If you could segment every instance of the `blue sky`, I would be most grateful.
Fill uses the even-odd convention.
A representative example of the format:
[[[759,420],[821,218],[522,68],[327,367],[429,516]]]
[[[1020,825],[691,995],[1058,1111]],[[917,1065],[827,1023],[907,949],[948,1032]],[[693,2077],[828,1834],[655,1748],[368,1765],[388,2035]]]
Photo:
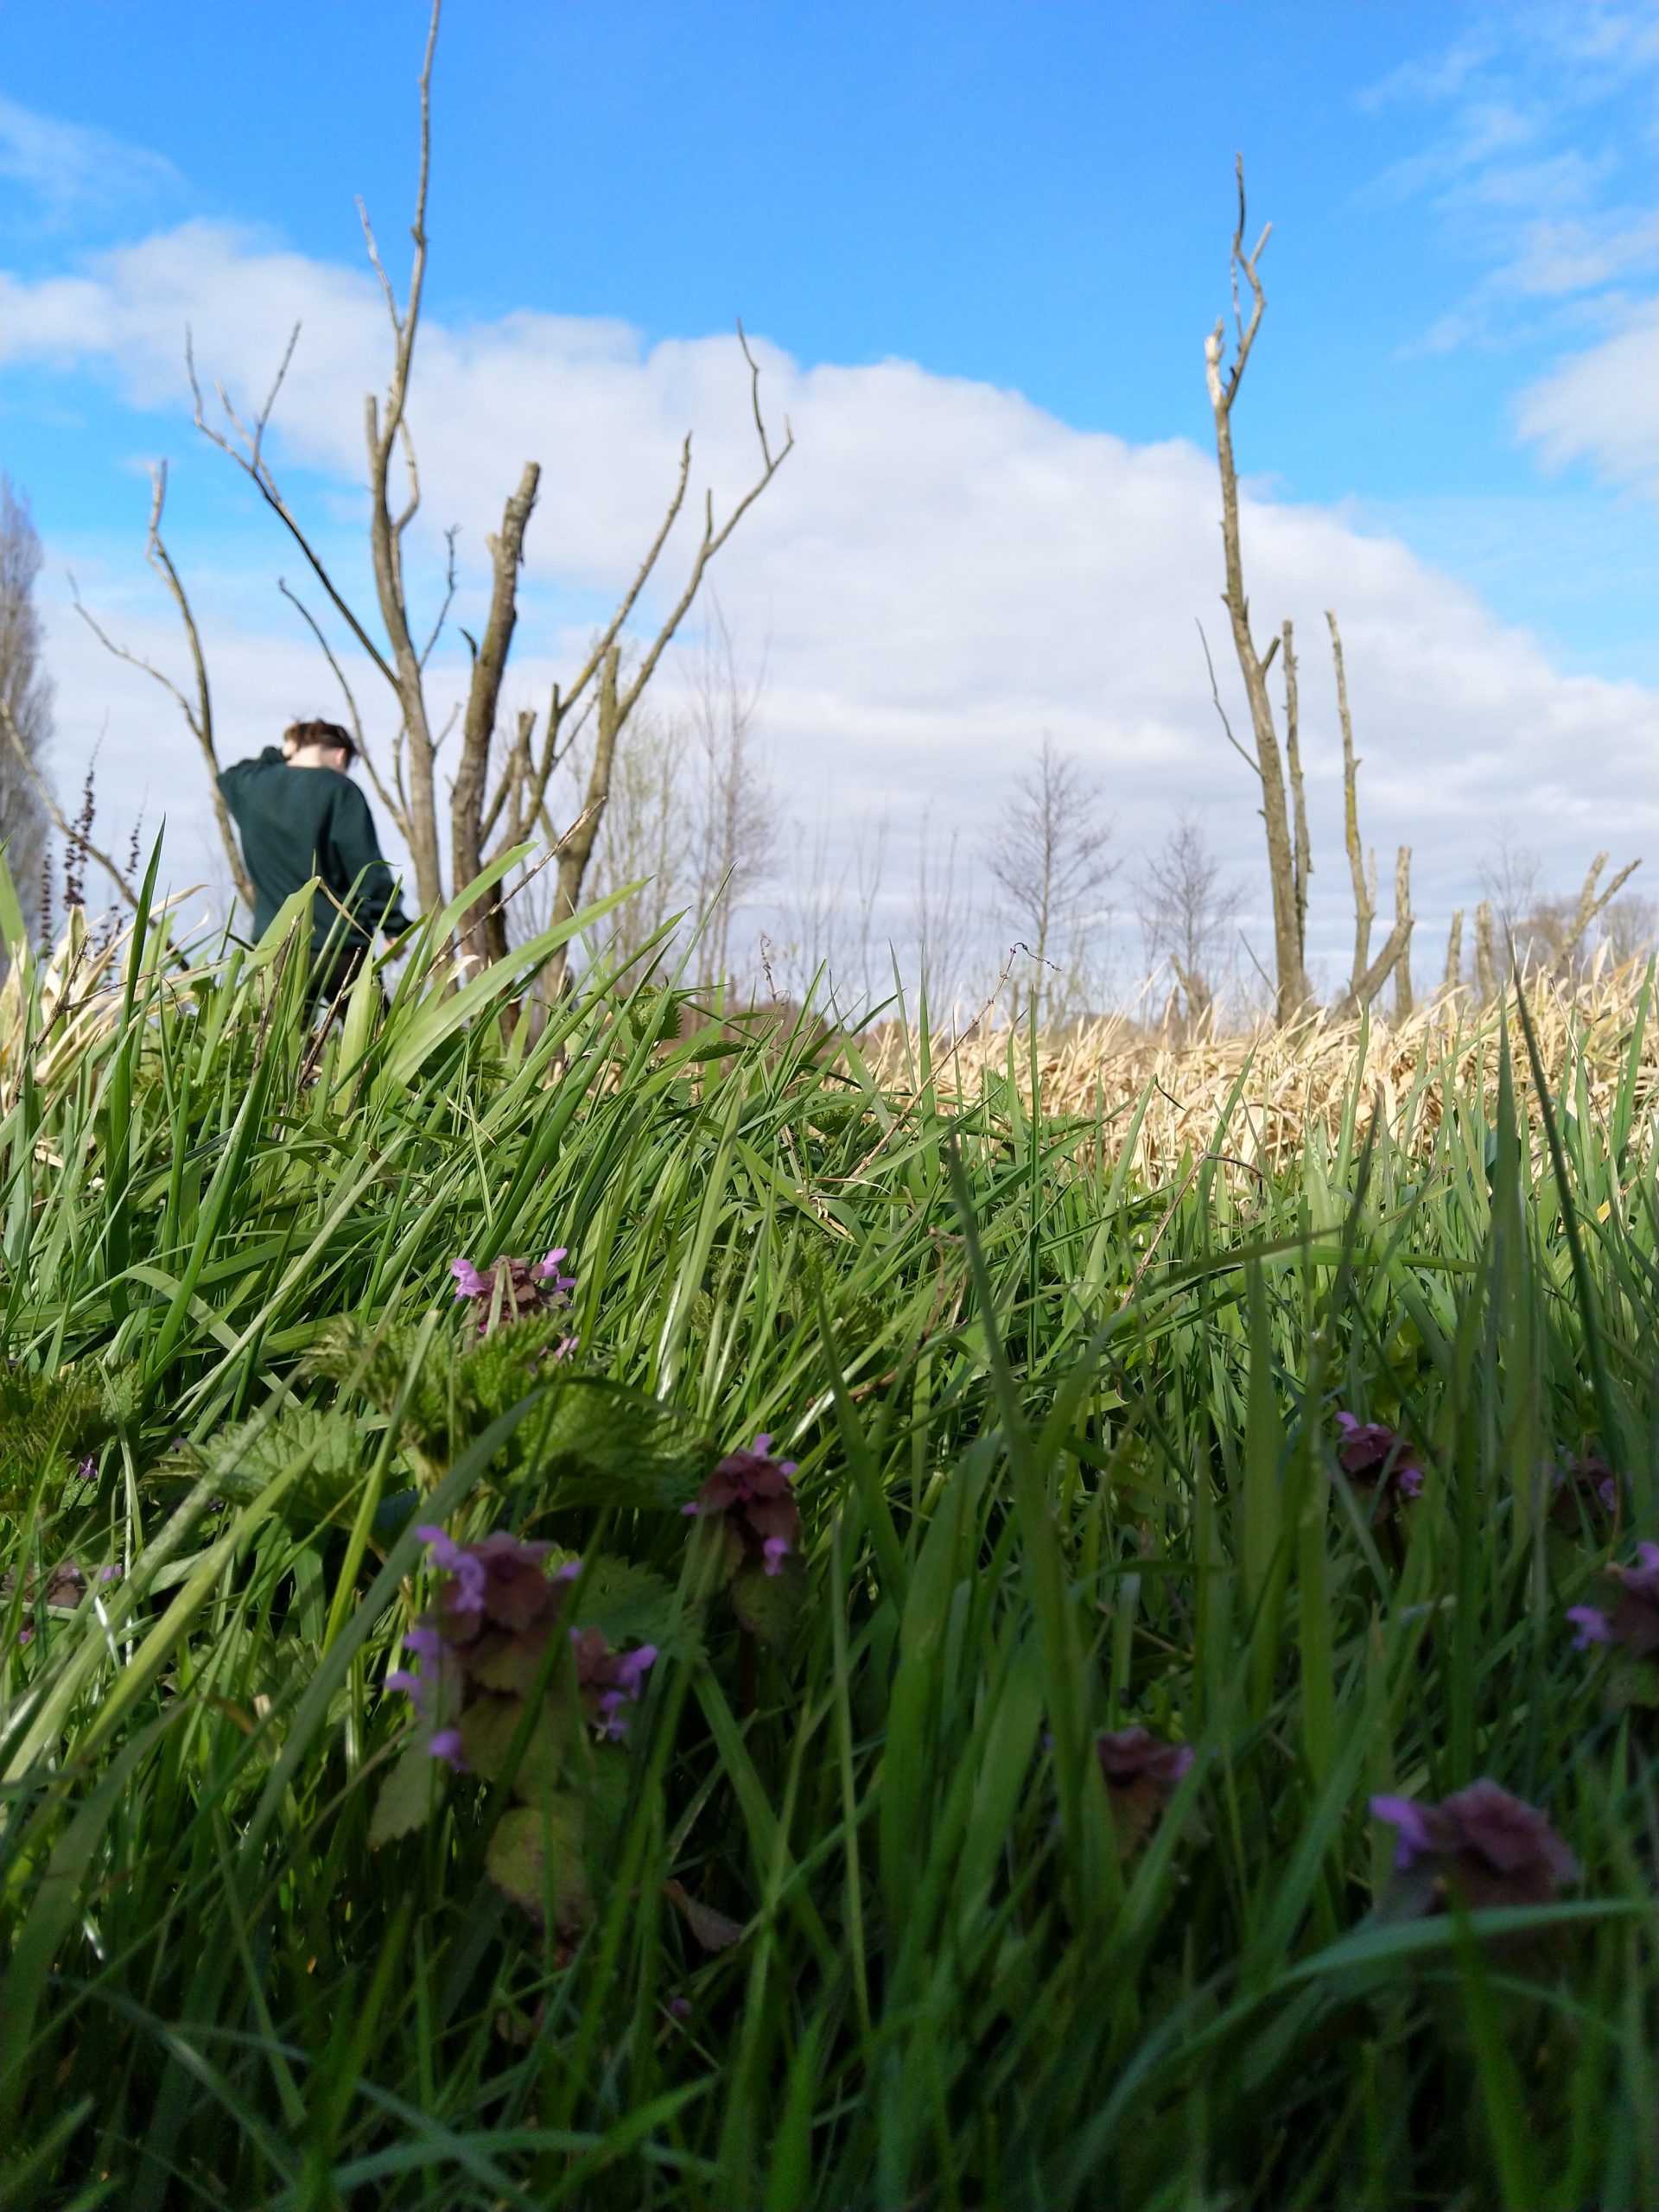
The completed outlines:
[[[475,355],[526,314],[626,325],[642,352],[729,332],[735,314],[801,373],[912,363],[956,405],[963,385],[1020,395],[1046,419],[1144,451],[1180,441],[1209,450],[1201,334],[1224,301],[1233,150],[1246,153],[1253,226],[1271,217],[1268,319],[1240,408],[1240,458],[1269,502],[1399,539],[1417,560],[1527,636],[1554,673],[1624,688],[1652,684],[1659,550],[1653,526],[1653,350],[1656,26],[1650,9],[1580,0],[1491,9],[1408,0],[1129,0],[643,4],[643,0],[453,0],[439,41],[429,312]],[[401,256],[412,167],[412,90],[425,9],[414,0],[290,0],[264,9],[204,0],[4,0],[0,246],[24,337],[0,381],[0,461],[28,489],[50,547],[117,588],[143,534],[142,454],[173,454],[175,529],[185,550],[224,572],[280,563],[232,477],[198,448],[160,372],[131,367],[134,339],[42,339],[41,303],[76,275],[108,287],[110,249],[213,237],[257,292],[283,254],[321,276],[362,266],[355,194]],[[352,477],[343,448],[295,436],[296,480],[342,517]],[[600,556],[563,588],[606,582]]]

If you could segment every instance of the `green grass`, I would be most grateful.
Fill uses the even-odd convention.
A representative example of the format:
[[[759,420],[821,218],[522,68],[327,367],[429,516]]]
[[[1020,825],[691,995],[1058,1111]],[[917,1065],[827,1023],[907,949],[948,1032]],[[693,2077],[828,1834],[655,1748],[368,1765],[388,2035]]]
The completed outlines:
[[[1658,1526],[1654,1387],[1659,1211],[1639,1035],[1609,1113],[1565,1085],[1539,1147],[1521,1120],[1528,1052],[1493,1109],[1464,1094],[1412,1148],[1311,1135],[1295,1171],[1262,1185],[1209,1160],[1164,1191],[1136,1188],[1092,1122],[1046,1118],[1009,1077],[968,1111],[882,1094],[850,1047],[831,1066],[792,1039],[678,1038],[676,995],[597,983],[535,1041],[497,1018],[510,973],[444,999],[419,954],[381,1023],[365,991],[319,1056],[276,945],[178,984],[155,925],[134,940],[100,1033],[40,1078],[40,976],[20,976],[0,1142],[4,1320],[0,1865],[8,1962],[0,2009],[0,2194],[8,2206],[1137,2207],[1649,2206],[1659,2202],[1656,1716],[1573,1644],[1562,1615]],[[561,1941],[499,1894],[483,1864],[505,1790],[457,1777],[428,1825],[374,1850],[369,1823],[410,1715],[382,1681],[428,1586],[415,1521],[546,1535],[588,1562],[577,1603],[659,1643],[574,1941]],[[1382,1910],[1393,1836],[1367,1815],[1374,1791],[1440,1798],[1484,1774],[1548,1811],[1584,1871],[1554,1908],[1403,1921]],[[679,1510],[721,1452],[767,1430],[800,1465],[806,1583],[781,1649],[741,1634]],[[448,1265],[570,1247],[577,1354],[537,1363],[531,1325],[474,1344]],[[1145,1848],[1121,1859],[1092,1738],[1136,1721],[1198,1757]],[[1401,1427],[1426,1470],[1422,1497],[1384,1522],[1335,1473],[1336,1408]],[[1593,1443],[1630,1476],[1618,1529],[1552,1522],[1542,1470]],[[75,1608],[48,1608],[44,1578],[63,1559],[122,1570]],[[664,1888],[671,1881],[744,1932],[707,1952]]]

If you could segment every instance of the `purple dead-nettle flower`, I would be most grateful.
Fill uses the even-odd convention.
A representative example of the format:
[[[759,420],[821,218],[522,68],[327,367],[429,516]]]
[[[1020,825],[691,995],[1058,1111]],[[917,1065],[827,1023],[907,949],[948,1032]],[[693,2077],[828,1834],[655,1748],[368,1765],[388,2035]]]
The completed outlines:
[[[428,1747],[431,1756],[442,1759],[457,1774],[463,1774],[470,1770],[464,1755],[461,1733],[457,1728],[450,1727],[435,1732]]]
[[[1398,1497],[1415,1497],[1421,1493],[1424,1478],[1409,1445],[1395,1430],[1382,1424],[1360,1422],[1354,1414],[1342,1409],[1335,1415],[1345,1440],[1338,1450],[1339,1463],[1355,1487],[1374,1492],[1380,1491],[1385,1501]]]
[[[780,1573],[788,1557],[798,1553],[803,1526],[791,1487],[798,1463],[773,1459],[771,1436],[762,1433],[750,1450],[731,1452],[719,1463],[694,1501],[681,1509],[686,1516],[719,1519],[741,1548],[742,1560],[758,1561],[768,1577]]]
[[[592,1627],[570,1632],[576,1662],[578,1684],[584,1707],[608,1739],[615,1741],[626,1737],[631,1716],[626,1708],[638,1704],[642,1694],[644,1677],[658,1657],[657,1647],[645,1643],[626,1654],[611,1652],[601,1630]]]
[[[478,1333],[488,1334],[499,1290],[501,1325],[567,1305],[576,1279],[561,1273],[559,1264],[568,1255],[568,1248],[558,1247],[537,1262],[514,1257],[503,1258],[481,1269],[463,1255],[451,1263],[458,1298],[469,1301],[476,1308]]]
[[[1096,1747],[1114,1818],[1120,1856],[1126,1856],[1143,1842],[1192,1767],[1194,1755],[1190,1746],[1164,1743],[1141,1726],[1101,1733],[1096,1738]]]
[[[1585,1520],[1594,1522],[1615,1520],[1626,1478],[1615,1471],[1600,1454],[1588,1453],[1572,1457],[1565,1468],[1551,1471],[1551,1517],[1570,1532],[1580,1527]]]
[[[1638,1565],[1630,1567],[1610,1563],[1604,1571],[1618,1592],[1609,1611],[1586,1606],[1570,1608],[1566,1617],[1577,1627],[1576,1648],[1585,1649],[1597,1643],[1621,1647],[1637,1660],[1659,1659],[1659,1543],[1643,1541],[1637,1546]]]
[[[1580,1871],[1573,1853],[1541,1812],[1484,1777],[1437,1805],[1385,1795],[1370,1799],[1371,1814],[1396,1830],[1395,1869],[1403,1878],[1401,1894],[1421,1913],[1442,1910],[1453,1891],[1469,1907],[1541,1905],[1552,1901],[1558,1884],[1577,1880]]]

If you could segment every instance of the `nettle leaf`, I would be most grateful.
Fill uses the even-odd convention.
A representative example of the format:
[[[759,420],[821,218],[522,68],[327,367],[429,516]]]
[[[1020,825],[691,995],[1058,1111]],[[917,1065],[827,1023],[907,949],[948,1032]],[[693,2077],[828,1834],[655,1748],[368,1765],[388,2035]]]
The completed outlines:
[[[431,1340],[404,1414],[406,1436],[432,1465],[447,1463],[497,1418],[538,1389],[548,1392],[543,1402],[522,1422],[503,1450],[491,1481],[505,1491],[529,1474],[536,1482],[538,1509],[593,1505],[634,1510],[676,1510],[692,1497],[719,1450],[696,1416],[602,1376],[586,1374],[553,1357],[569,1326],[567,1313],[530,1314],[480,1339],[462,1316]],[[342,1380],[361,1370],[359,1388],[386,1415],[398,1404],[419,1342],[416,1324],[392,1327],[373,1346],[364,1324],[353,1318],[335,1321],[324,1332],[307,1360],[312,1370]]]
[[[543,1620],[514,1634],[501,1633],[479,1641],[486,1646],[481,1654],[476,1646],[469,1649],[466,1663],[471,1678],[485,1689],[522,1699],[531,1693],[539,1675],[549,1643],[556,1634],[569,1635],[561,1621]]]
[[[443,1798],[448,1770],[443,1760],[432,1756],[429,1732],[417,1729],[388,1772],[378,1796],[369,1830],[370,1847],[375,1849],[425,1825]]]
[[[608,1555],[600,1555],[591,1561],[583,1583],[580,1603],[581,1625],[599,1627],[613,1650],[632,1643],[652,1643],[665,1649],[674,1611],[675,1592],[665,1579],[647,1566]]]
[[[591,1897],[582,1853],[583,1816],[581,1802],[565,1792],[553,1792],[537,1805],[511,1809],[499,1821],[486,1851],[486,1868],[499,1887],[540,1924],[550,1920],[560,1930],[571,1930],[581,1925],[591,1910]]]
[[[741,1624],[779,1653],[787,1647],[804,1595],[805,1578],[799,1560],[794,1557],[785,1560],[779,1572],[769,1576],[760,1564],[745,1565],[732,1579],[728,1594]]]
[[[571,1714],[568,1703],[555,1690],[539,1707],[512,1784],[516,1795],[529,1803],[543,1803],[557,1789],[572,1738]],[[463,1713],[459,1724],[463,1751],[469,1766],[486,1781],[498,1781],[505,1772],[511,1748],[526,1705],[522,1698],[486,1694],[474,1698]]]
[[[0,1435],[4,1437],[7,1479],[0,1506],[16,1510],[27,1499],[34,1480],[41,1475],[67,1477],[81,1459],[96,1452],[111,1433],[105,1382],[96,1372],[72,1365],[48,1376],[0,1363]]]
[[[284,1521],[307,1527],[334,1518],[354,1503],[365,1451],[376,1449],[384,1419],[289,1402],[274,1415],[256,1416],[199,1446],[187,1446],[168,1454],[152,1472],[152,1479],[194,1482],[207,1472],[227,1501],[244,1502],[257,1497],[307,1452],[312,1454],[309,1466],[280,1508]]]

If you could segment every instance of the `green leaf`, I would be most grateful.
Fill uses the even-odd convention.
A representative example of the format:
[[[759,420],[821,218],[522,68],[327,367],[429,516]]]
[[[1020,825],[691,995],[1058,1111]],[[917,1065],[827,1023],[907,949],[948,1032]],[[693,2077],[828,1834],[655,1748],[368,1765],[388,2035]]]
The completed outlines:
[[[415,1733],[385,1777],[378,1796],[369,1830],[369,1844],[373,1850],[426,1824],[442,1800],[448,1770],[444,1762],[432,1755],[429,1734],[423,1728]]]
[[[578,1800],[556,1791],[537,1805],[510,1810],[499,1821],[486,1853],[486,1867],[495,1885],[539,1923],[549,1923],[560,1931],[571,1932],[582,1924],[591,1910],[591,1897],[582,1856],[583,1814]]]

